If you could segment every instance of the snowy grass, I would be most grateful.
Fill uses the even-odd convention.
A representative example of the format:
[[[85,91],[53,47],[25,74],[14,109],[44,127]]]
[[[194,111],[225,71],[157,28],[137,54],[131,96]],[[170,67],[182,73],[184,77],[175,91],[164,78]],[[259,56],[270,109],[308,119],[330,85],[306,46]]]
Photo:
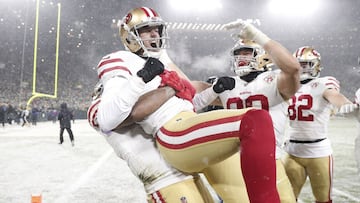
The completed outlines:
[[[85,120],[76,120],[72,127],[75,137],[75,147],[71,147],[67,133],[63,133],[65,141],[62,145],[56,144],[60,141],[58,137],[59,129],[58,123],[47,122],[29,127],[21,127],[16,125],[0,127],[0,202],[13,203],[30,203],[32,194],[42,194],[42,203],[105,203],[117,203],[121,202],[140,203],[146,203],[146,198],[141,184],[132,174],[124,162],[117,157],[104,139],[88,126]],[[360,203],[360,178],[354,157],[354,142],[356,135],[356,119],[336,117],[330,123],[329,128],[330,138],[333,144],[334,152],[334,203]],[[299,202],[306,203],[314,202],[308,182],[302,191]]]

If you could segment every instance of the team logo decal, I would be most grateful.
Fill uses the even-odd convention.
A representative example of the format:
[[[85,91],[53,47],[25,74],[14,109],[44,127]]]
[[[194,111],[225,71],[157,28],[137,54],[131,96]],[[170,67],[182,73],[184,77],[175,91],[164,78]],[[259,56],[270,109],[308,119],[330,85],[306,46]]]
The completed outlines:
[[[312,54],[318,57],[320,56],[319,52],[317,52],[317,51],[313,49],[312,52]]]
[[[264,80],[266,83],[270,83],[274,80],[274,76],[270,75],[266,77],[265,76]]]
[[[130,13],[129,12],[125,18],[125,23],[127,24],[131,21],[132,17],[132,14]]]
[[[311,85],[312,88],[316,88],[319,84],[320,83],[316,82],[312,84]]]

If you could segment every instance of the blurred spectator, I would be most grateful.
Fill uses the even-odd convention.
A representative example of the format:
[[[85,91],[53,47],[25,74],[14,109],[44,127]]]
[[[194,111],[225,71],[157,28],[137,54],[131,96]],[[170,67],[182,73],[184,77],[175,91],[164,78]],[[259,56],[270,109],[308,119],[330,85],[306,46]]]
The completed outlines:
[[[31,111],[31,119],[32,125],[36,126],[37,125],[39,110],[37,107],[33,107]]]
[[[49,109],[49,110],[47,114],[47,118],[50,122],[50,120],[54,122],[52,123],[56,123],[57,118],[58,114],[58,113],[56,109]]]
[[[0,104],[0,122],[4,128],[5,124],[5,123],[7,119],[7,108],[6,104]]]
[[[72,110],[71,113],[71,119],[73,122],[74,123],[75,123],[75,119],[74,110]]]
[[[18,117],[19,117],[17,109],[16,109],[10,104],[8,104],[7,113],[7,121],[10,125],[14,122],[13,121],[17,122]]]
[[[22,125],[22,127],[26,125],[26,126],[30,126],[28,119],[29,119],[29,112],[30,114],[28,107],[27,107],[23,108],[23,109],[21,113],[21,117],[23,122]]]
[[[73,133],[71,129],[71,122],[70,122],[73,118],[73,116],[71,112],[67,107],[67,105],[66,103],[62,103],[60,107],[60,111],[58,115],[58,119],[60,122],[60,140],[59,144],[62,144],[64,140],[63,139],[63,133],[65,129],[66,129],[69,135],[71,142],[72,146],[74,146],[74,138]]]

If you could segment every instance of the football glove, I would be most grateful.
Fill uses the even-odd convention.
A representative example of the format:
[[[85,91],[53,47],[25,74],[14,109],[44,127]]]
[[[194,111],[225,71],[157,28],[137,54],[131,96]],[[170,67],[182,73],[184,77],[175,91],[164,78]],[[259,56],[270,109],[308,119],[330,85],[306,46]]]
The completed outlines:
[[[158,75],[159,75],[164,72],[164,66],[158,59],[151,57],[149,57],[144,65],[144,67],[140,70],[137,72],[137,76],[141,77],[144,82],[146,83],[150,81]]]
[[[183,83],[184,87],[184,89],[183,90],[176,93],[176,95],[177,97],[185,99],[191,102],[192,104],[192,99],[193,99],[196,92],[195,88],[192,85],[188,80],[184,79],[181,78],[181,83]]]
[[[341,113],[350,113],[354,111],[354,110],[358,108],[358,105],[356,104],[350,103],[346,103],[348,104],[345,104],[340,107],[338,112]]]
[[[181,91],[184,87],[184,85],[180,82],[180,78],[177,73],[178,72],[165,70],[160,76],[162,80],[161,81],[160,87],[164,86],[168,86],[173,88],[176,91]]]
[[[190,101],[191,103],[193,98],[196,92],[195,88],[192,86],[190,82],[186,80],[179,77],[176,71],[169,71],[165,70],[160,76],[162,79],[160,86],[168,86],[173,88],[176,92],[176,96]]]
[[[236,36],[242,39],[251,40],[255,41],[257,43],[262,46],[268,42],[269,40],[270,42],[270,38],[257,28],[249,22],[245,21],[241,19],[236,19],[238,20],[225,24],[223,27],[225,30],[238,29],[240,30],[239,34]]]
[[[226,90],[232,90],[235,86],[235,79],[231,77],[226,76],[218,78],[213,86],[213,88],[214,92],[218,94],[224,92]]]

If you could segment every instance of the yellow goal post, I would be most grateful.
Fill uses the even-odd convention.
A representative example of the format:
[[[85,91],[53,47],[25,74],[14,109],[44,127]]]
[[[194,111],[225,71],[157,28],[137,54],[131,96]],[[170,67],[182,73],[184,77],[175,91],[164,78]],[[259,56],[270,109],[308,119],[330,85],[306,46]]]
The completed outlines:
[[[39,11],[39,0],[37,0],[36,3],[36,9],[35,26],[35,30],[34,49],[33,70],[33,79],[32,92],[32,96],[28,99],[27,104],[27,108],[29,108],[32,102],[35,98],[44,97],[55,99],[57,98],[58,73],[58,58],[59,48],[60,28],[61,5],[59,2],[57,5],[58,9],[57,10],[57,24],[56,45],[55,64],[54,85],[54,90],[53,94],[49,94],[37,92],[36,89],[36,84],[37,78],[36,74],[37,70],[37,61],[38,31]]]

